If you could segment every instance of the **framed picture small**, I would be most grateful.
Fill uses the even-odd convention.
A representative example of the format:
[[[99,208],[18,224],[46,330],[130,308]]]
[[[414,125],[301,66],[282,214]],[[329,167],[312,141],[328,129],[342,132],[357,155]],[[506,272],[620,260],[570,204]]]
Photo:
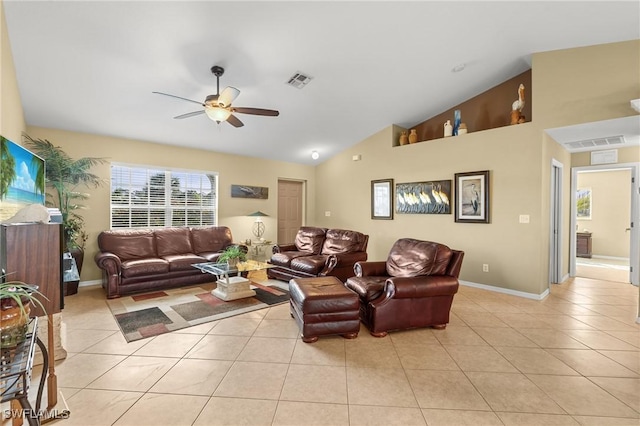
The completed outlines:
[[[455,222],[480,223],[490,223],[490,218],[489,214],[490,210],[489,185],[490,171],[479,171],[477,172],[455,173]]]
[[[582,220],[591,220],[591,215],[592,193],[591,188],[583,188],[577,190],[576,196],[577,210],[577,219]]]
[[[371,219],[386,219],[388,220],[393,219],[393,179],[382,179],[380,180],[375,180],[371,181]]]

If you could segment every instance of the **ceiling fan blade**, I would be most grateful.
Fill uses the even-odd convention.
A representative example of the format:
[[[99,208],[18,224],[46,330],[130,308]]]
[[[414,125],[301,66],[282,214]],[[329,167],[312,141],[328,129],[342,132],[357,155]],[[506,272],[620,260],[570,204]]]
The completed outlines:
[[[233,115],[230,115],[227,119],[226,121],[233,126],[237,128],[240,127],[244,126],[244,125],[238,118]]]
[[[257,108],[245,107],[232,107],[231,110],[233,112],[256,115],[269,116],[279,116],[279,111],[275,110]]]
[[[232,101],[233,102],[241,92],[237,88],[230,86],[226,87],[218,97],[218,104],[223,107],[227,107],[231,105]]]
[[[200,111],[196,111],[188,113],[183,114],[178,116],[175,116],[174,119],[182,119],[191,117],[203,114],[206,112],[203,110]]]
[[[202,102],[189,99],[178,96],[165,93],[161,92],[157,92],[155,91],[151,93],[163,95],[175,98],[180,99],[198,104],[204,106],[205,106]]]

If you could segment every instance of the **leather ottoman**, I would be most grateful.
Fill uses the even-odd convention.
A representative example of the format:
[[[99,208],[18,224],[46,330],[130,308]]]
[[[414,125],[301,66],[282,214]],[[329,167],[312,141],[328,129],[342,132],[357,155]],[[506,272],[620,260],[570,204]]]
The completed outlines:
[[[302,340],[307,343],[312,343],[318,340],[319,336],[338,334],[350,339],[357,337],[360,327],[359,304],[359,298],[357,294],[346,287],[338,278],[331,276],[324,277],[302,278],[291,279],[289,283],[290,301],[290,309],[291,315],[296,321],[301,331]]]

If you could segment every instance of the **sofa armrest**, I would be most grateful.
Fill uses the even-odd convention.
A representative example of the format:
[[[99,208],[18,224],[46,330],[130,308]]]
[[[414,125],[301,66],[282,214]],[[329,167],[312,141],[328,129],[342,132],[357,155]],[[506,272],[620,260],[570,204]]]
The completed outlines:
[[[95,256],[95,262],[99,268],[104,269],[107,275],[120,275],[121,267],[121,261],[119,257],[112,253],[108,252],[98,252]]]
[[[334,268],[337,267],[351,266],[360,261],[367,261],[367,252],[348,252],[346,253],[342,253],[329,255],[329,263],[335,263]]]
[[[428,276],[409,277],[391,277],[386,280],[384,293],[387,298],[393,298],[397,299],[406,298],[415,298],[452,295],[457,292],[459,285],[457,278],[446,275],[434,275]]]
[[[357,277],[374,276],[387,276],[386,267],[386,261],[359,261],[354,264],[354,272]]]
[[[298,250],[295,245],[296,244],[285,244],[281,245],[274,245],[272,249],[272,253],[275,254],[288,251],[296,251]]]
[[[107,298],[112,299],[110,298],[120,297],[119,288],[121,281],[121,266],[122,264],[120,258],[114,254],[109,252],[98,252],[94,258],[96,265],[103,270],[103,276],[106,282],[103,282],[103,286],[107,293]]]

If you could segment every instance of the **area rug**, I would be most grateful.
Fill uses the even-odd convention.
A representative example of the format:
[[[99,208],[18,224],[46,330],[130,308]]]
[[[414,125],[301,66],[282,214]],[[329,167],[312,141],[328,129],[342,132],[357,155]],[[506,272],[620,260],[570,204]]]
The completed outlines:
[[[193,286],[139,294],[106,300],[108,305],[126,340],[130,342],[201,324],[226,318],[284,303],[289,301],[288,283],[272,280],[259,283],[251,280],[251,287],[257,294],[253,297],[245,298],[232,301],[224,301],[211,294],[211,290],[216,288],[215,284],[202,284]]]

